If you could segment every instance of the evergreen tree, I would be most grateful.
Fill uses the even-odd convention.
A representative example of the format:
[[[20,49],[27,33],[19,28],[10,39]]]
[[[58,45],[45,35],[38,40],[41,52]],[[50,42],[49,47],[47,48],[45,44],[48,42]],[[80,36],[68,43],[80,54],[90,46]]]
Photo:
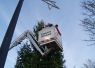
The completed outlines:
[[[18,53],[17,61],[16,64],[15,68],[66,68],[66,66],[64,64],[65,62],[63,54],[59,51],[54,53],[55,54],[51,54],[46,57],[43,58],[40,54],[41,53],[39,53],[35,50],[32,51],[30,47],[26,44],[27,45],[24,45]],[[38,23],[34,28],[34,33],[36,37],[37,41],[38,39],[38,31],[42,29],[44,26],[45,25],[43,21],[39,22]]]

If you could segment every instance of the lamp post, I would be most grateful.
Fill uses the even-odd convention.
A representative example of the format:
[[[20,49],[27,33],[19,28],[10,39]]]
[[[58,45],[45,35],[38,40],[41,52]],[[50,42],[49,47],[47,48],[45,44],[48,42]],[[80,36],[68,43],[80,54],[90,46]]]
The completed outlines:
[[[20,12],[22,5],[24,0],[19,0],[19,1],[14,13],[9,25],[5,35],[3,41],[1,45],[0,52],[0,68],[4,68],[5,63],[7,56],[10,45],[13,35],[17,22]]]

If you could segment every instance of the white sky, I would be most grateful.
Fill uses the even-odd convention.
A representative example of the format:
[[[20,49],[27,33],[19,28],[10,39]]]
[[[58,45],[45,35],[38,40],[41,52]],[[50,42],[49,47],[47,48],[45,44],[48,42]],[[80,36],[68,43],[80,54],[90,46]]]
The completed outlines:
[[[47,23],[50,22],[48,23],[58,24],[61,32],[62,34],[63,45],[64,51],[64,55],[66,60],[66,64],[67,68],[74,68],[72,67],[76,66],[76,68],[80,68],[83,67],[83,63],[84,63],[89,59],[95,60],[95,53],[94,55],[95,50],[95,46],[86,46],[87,44],[87,42],[82,41],[88,38],[86,32],[84,32],[82,26],[80,26],[81,22],[82,21],[79,21],[83,19],[82,12],[82,8],[80,7],[82,0],[54,0],[57,1],[57,5],[62,9],[58,10],[54,9],[54,8],[51,10],[48,9],[46,4],[45,4],[39,0],[25,0],[19,18],[13,39],[13,40],[23,32],[28,29],[31,30],[35,24],[37,24],[38,21],[43,20]],[[19,0],[0,0],[0,45],[2,41],[7,28],[12,16],[12,15]],[[16,64],[17,51],[19,50],[18,48],[14,48],[9,52],[6,63],[5,68],[14,68],[15,62]]]

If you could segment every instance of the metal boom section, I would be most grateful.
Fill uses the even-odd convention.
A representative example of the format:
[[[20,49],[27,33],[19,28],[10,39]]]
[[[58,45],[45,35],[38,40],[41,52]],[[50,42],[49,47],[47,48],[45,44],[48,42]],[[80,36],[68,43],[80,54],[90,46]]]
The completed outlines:
[[[10,50],[14,47],[18,45],[26,38],[28,38],[30,42],[30,45],[31,43],[42,56],[44,55],[44,52],[41,50],[37,41],[34,37],[32,32],[28,30],[26,31],[22,34],[14,41],[12,42],[10,47],[9,50]]]

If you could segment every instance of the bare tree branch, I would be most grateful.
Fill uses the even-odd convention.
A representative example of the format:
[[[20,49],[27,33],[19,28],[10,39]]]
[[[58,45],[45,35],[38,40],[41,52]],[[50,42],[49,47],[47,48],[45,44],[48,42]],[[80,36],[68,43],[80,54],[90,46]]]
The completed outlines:
[[[56,5],[56,2],[52,0],[41,0],[47,4],[49,9],[51,9],[53,7],[57,9],[61,9]]]

